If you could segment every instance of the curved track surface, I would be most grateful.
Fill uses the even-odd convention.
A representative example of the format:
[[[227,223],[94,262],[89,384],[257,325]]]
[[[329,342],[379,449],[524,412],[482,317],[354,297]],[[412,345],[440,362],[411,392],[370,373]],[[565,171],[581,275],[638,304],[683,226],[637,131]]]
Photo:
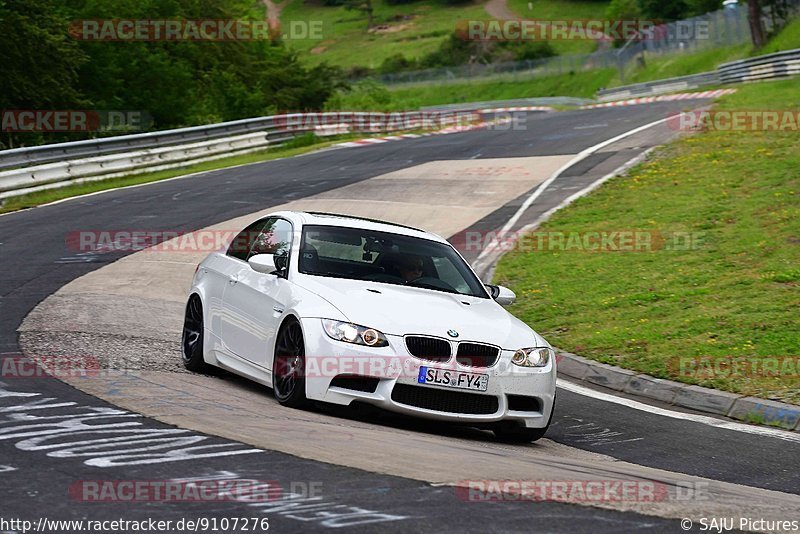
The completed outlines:
[[[381,191],[406,202],[378,205],[398,222],[425,221],[446,235],[466,228],[497,229],[511,216],[554,165],[587,148],[680,108],[667,104],[529,116],[522,131],[488,130],[396,142],[359,149],[333,150],[85,197],[0,218],[0,261],[2,265],[0,340],[5,361],[19,350],[16,333],[26,315],[48,296],[22,327],[22,340],[30,354],[92,352],[139,357],[134,371],[72,382],[91,396],[50,377],[6,379],[0,391],[0,477],[5,478],[3,515],[33,519],[41,517],[43,499],[51,518],[159,517],[267,515],[273,528],[293,530],[343,526],[353,529],[522,530],[535,517],[537,530],[628,531],[634,528],[679,532],[679,517],[711,515],[771,519],[798,519],[798,433],[755,433],[716,426],[711,421],[653,414],[642,403],[600,400],[582,388],[561,389],[555,420],[546,440],[527,446],[498,445],[487,432],[340,409],[300,412],[280,408],[265,389],[226,374],[206,377],[168,372],[159,358],[176,353],[175,326],[181,288],[159,286],[158,280],[191,275],[194,259],[162,257],[158,262],[141,261],[141,252],[109,267],[125,254],[79,254],[66,248],[65,237],[70,231],[108,229],[193,230],[219,224],[279,205],[315,202],[353,207],[359,192]],[[323,493],[281,509],[278,505],[155,503],[140,505],[78,502],[66,492],[80,480],[157,480],[196,477],[219,477],[276,480],[287,488],[294,482],[317,482]],[[470,479],[605,480],[656,480],[670,488],[670,498],[654,503],[593,502],[603,509],[549,502],[466,503],[452,486]],[[671,135],[662,125],[615,144],[566,171],[519,219],[523,226],[566,197]],[[436,177],[448,181],[446,160],[462,172],[473,159],[482,179],[497,175],[490,169],[500,158],[528,170],[527,178],[499,180],[491,197],[470,203],[455,198],[446,209],[457,215],[436,218],[413,193],[436,191]],[[145,296],[152,307],[145,313],[127,304]],[[121,328],[132,323],[143,330],[139,337]],[[105,274],[105,287],[91,292]]]

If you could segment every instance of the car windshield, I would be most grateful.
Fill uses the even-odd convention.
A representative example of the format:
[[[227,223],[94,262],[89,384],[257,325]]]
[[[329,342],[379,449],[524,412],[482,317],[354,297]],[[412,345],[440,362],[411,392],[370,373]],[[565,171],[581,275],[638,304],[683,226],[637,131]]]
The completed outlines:
[[[363,229],[332,226],[310,225],[304,227],[301,244],[299,271],[306,274],[410,286],[451,293],[484,298],[489,298],[483,285],[453,248],[447,244],[409,236]]]

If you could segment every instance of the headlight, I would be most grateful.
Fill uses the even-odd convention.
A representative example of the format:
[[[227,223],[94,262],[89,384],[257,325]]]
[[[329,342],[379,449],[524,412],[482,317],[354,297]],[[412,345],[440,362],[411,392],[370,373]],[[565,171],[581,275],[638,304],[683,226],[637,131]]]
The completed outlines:
[[[388,341],[383,333],[375,329],[349,323],[327,319],[323,319],[322,322],[324,329],[328,336],[336,340],[351,343],[373,347],[381,347],[388,346]]]
[[[512,363],[525,367],[543,367],[547,366],[551,359],[554,358],[554,353],[552,349],[539,347],[540,348],[525,348],[517,350],[512,357]]]

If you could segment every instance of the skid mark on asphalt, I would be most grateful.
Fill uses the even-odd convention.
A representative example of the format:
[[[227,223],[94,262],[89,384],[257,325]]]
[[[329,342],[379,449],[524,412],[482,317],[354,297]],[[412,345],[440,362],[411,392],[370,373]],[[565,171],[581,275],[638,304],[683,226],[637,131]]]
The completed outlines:
[[[570,442],[587,444],[591,446],[595,446],[625,443],[643,440],[643,437],[637,437],[622,439],[625,434],[597,424],[593,422],[588,422],[583,419],[566,416],[552,424],[553,431],[563,431],[563,437],[567,438]]]

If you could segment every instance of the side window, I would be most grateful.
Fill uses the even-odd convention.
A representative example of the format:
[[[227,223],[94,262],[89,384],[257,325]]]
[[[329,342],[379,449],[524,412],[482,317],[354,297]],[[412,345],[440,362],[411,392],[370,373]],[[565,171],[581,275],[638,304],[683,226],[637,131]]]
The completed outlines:
[[[266,222],[261,232],[253,244],[249,256],[260,254],[271,254],[275,255],[275,263],[278,270],[284,270],[288,265],[288,260],[293,236],[291,223],[284,219],[274,218],[270,218]]]
[[[267,220],[262,219],[251,224],[236,236],[231,243],[226,254],[244,261],[248,258],[250,250],[254,242],[259,235]]]

